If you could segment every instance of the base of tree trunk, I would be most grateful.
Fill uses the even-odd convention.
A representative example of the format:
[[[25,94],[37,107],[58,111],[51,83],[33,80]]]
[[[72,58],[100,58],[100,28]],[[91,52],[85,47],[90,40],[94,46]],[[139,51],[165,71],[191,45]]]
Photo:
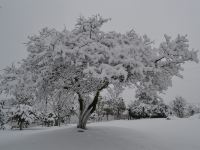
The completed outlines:
[[[86,130],[86,128],[87,130],[86,125],[82,124],[78,124],[77,127],[78,128]]]
[[[77,126],[77,128],[83,129],[86,130],[87,128],[86,129],[86,124],[88,119],[86,120],[79,120],[79,122]]]
[[[79,122],[77,126],[77,128],[83,129],[86,130],[87,129],[86,126],[88,120],[91,114],[89,111],[86,113],[84,113],[86,114],[79,117]]]
[[[19,127],[20,130],[24,129],[23,128],[23,122],[20,122]]]

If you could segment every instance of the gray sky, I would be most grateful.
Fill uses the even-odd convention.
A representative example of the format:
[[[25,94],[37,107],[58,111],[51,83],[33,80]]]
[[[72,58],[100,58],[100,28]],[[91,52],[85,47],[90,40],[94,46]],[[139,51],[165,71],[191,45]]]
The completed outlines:
[[[37,34],[40,29],[47,26],[50,27],[54,27],[59,30],[62,30],[65,26],[69,29],[73,28],[77,18],[81,15],[90,16],[98,13],[105,17],[112,18],[111,22],[108,23],[103,26],[103,30],[106,31],[114,30],[120,32],[125,32],[133,28],[138,34],[147,34],[151,39],[155,41],[157,46],[163,39],[163,35],[166,33],[174,37],[179,33],[184,35],[187,34],[190,41],[190,47],[196,49],[200,49],[200,2],[199,0],[0,0],[0,58],[0,69],[2,69],[6,66],[21,59],[26,57],[26,50],[24,44],[27,40],[27,35]],[[184,65],[185,70],[182,74],[184,75],[184,79],[173,78],[173,87],[168,90],[165,96],[166,101],[170,101],[176,96],[181,95],[191,102],[200,103],[200,64],[190,63]],[[128,90],[122,95],[128,100],[133,99],[132,90]]]

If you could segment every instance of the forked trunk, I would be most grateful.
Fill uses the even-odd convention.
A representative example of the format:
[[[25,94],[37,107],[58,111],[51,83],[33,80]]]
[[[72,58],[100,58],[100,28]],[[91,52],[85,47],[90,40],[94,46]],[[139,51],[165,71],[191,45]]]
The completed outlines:
[[[83,107],[81,107],[79,117],[79,121],[77,127],[77,128],[86,129],[86,125],[89,118],[91,114],[95,111],[97,102],[98,100],[99,92],[97,92],[96,96],[95,96],[93,101],[89,106],[85,108],[85,106]],[[83,106],[82,104],[79,106]]]
[[[79,103],[80,114],[79,115],[79,121],[77,127],[77,128],[86,129],[86,125],[88,120],[90,116],[96,109],[96,107],[98,100],[99,95],[102,90],[108,86],[108,82],[107,82],[99,89],[98,89],[91,104],[87,107],[84,105],[83,99],[80,93],[77,93],[79,97],[78,99]]]
[[[86,125],[89,118],[91,114],[87,115],[88,116],[84,115],[83,115],[79,117],[79,121],[77,127],[77,128],[86,129]],[[88,113],[89,113],[89,112],[88,111]]]
[[[79,118],[79,122],[77,126],[77,128],[86,129],[86,125],[88,120],[90,116],[94,111],[93,112],[93,107],[89,108],[89,106],[85,111],[80,114]]]

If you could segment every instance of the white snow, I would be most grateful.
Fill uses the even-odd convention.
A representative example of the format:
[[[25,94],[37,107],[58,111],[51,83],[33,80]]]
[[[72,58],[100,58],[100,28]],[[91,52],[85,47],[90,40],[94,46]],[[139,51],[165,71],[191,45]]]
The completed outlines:
[[[172,120],[160,119],[153,119],[131,120],[122,120],[105,122],[95,123],[88,124],[88,130],[79,133],[75,126],[68,126],[52,128],[46,128],[39,130],[10,131],[0,131],[0,150],[200,150],[200,128],[200,119],[187,119],[176,119]]]

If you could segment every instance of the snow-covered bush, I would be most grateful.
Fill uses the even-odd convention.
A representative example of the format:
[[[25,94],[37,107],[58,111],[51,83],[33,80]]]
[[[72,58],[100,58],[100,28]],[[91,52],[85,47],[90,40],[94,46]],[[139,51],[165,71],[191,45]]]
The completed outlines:
[[[45,125],[49,127],[49,126],[53,126],[55,123],[56,118],[57,119],[55,115],[56,114],[51,113],[50,112],[46,118],[44,118],[44,121]]]
[[[10,114],[9,117],[9,121],[10,119],[11,123],[16,122],[18,126],[22,131],[23,127],[27,127],[30,123],[35,122],[33,121],[37,118],[36,117],[32,108],[33,107],[23,104],[18,104],[20,105],[16,105],[12,107],[9,113]]]
[[[149,93],[142,91],[137,91],[136,96],[137,100],[136,100],[129,105],[129,107],[130,115],[134,118],[160,118],[167,117],[169,109],[167,105],[165,104],[164,104],[163,100],[159,97],[158,97],[152,93],[148,92]]]
[[[37,117],[38,115],[38,119],[37,120],[39,125],[45,126],[49,127],[54,125],[55,123],[55,118],[54,120],[55,115],[52,113],[47,112],[43,113],[45,112],[42,112],[38,113]]]
[[[129,104],[129,107],[131,112],[130,112],[131,117],[138,119],[141,118],[163,118],[167,117],[168,113],[168,106],[162,102],[158,102],[157,104],[148,104],[144,103],[139,100],[134,101],[130,106]]]

